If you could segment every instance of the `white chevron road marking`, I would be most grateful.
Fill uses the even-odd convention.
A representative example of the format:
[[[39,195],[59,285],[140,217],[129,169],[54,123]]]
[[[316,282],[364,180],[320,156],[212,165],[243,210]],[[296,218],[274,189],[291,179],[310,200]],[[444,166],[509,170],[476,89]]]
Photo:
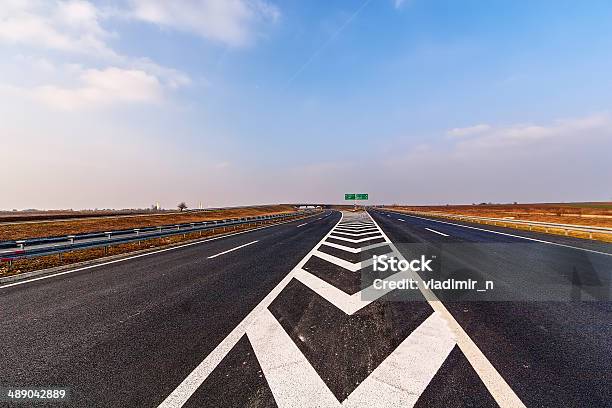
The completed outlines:
[[[505,408],[525,408],[524,404],[504,379],[469,336],[444,305],[431,290],[427,289],[420,285],[419,289],[425,297],[432,308],[437,312],[448,322],[449,326],[454,333],[459,347],[485,385],[491,395],[500,407]],[[405,259],[395,246],[388,238],[382,230],[381,231],[385,239],[396,254],[399,260]],[[423,281],[416,272],[408,271],[411,278],[419,281]]]
[[[348,315],[352,315],[381,297],[392,291],[391,289],[375,289],[372,285],[356,293],[350,295],[307,271],[298,269],[295,273],[295,278]],[[390,280],[398,280],[404,278],[408,279],[408,275],[404,272],[400,272],[388,278]]]
[[[333,239],[342,240],[354,243],[359,243],[371,240],[383,238],[382,235],[357,239],[355,239],[343,237],[332,235],[328,236]]]
[[[379,231],[375,230],[374,231],[366,232],[348,232],[334,231],[333,234],[335,235],[339,234],[348,235],[352,237],[356,237],[357,238],[362,237],[366,235],[377,234],[379,234]]]
[[[317,250],[314,254],[318,257],[328,261],[337,265],[352,272],[356,272],[367,266],[373,265],[373,260],[371,258],[361,262],[354,263],[334,256]]]
[[[390,354],[342,403],[338,401],[319,375],[276,319],[267,308],[294,277],[350,316],[388,291],[374,290],[372,285],[351,296],[303,269],[304,264],[314,255],[354,272],[373,263],[371,259],[357,263],[352,263],[317,250],[333,234],[332,229],[298,264],[192,372],[161,404],[160,408],[181,408],[244,334],[248,337],[278,406],[282,408],[291,407],[410,407],[414,405],[450,353],[455,344],[459,346],[498,404],[503,408],[525,407],[520,400],[444,306],[431,291],[421,290],[434,312]],[[380,231],[380,236],[359,239],[333,238],[350,242],[361,242],[383,238],[398,259],[405,259],[372,218],[368,215],[343,214],[343,218],[335,227],[347,219],[369,219]],[[415,272],[408,271],[395,274],[389,280],[412,277],[421,280]]]
[[[359,248],[354,248],[326,241],[321,244],[353,253],[358,253],[363,252],[380,247],[387,245],[389,245],[385,242],[383,242],[377,243]]]
[[[266,309],[257,318],[247,331],[247,335],[273,395],[278,408],[291,407],[313,408],[318,407],[337,407],[342,406],[306,358],[271,313]]]
[[[375,231],[378,231],[378,228],[374,227],[351,228],[348,227],[337,227],[339,228],[334,228],[334,231],[339,232],[341,231],[354,232]]]
[[[270,312],[266,309],[247,330],[247,334],[277,404],[281,408],[306,407],[336,407],[340,408],[373,407],[410,407],[414,405],[455,345],[452,331],[448,329],[446,322],[435,312],[416,329],[341,403],[336,398],[293,341]]]

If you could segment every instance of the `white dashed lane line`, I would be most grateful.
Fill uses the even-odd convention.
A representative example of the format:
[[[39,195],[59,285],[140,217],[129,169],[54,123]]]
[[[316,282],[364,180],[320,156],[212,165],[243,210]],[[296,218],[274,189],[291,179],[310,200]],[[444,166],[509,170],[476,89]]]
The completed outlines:
[[[446,234],[429,228],[424,228],[429,231],[443,236],[447,237],[450,236]]]
[[[297,228],[307,225],[308,225],[308,223],[305,223],[298,225]]]
[[[218,257],[218,256],[226,254],[242,248],[253,244],[258,242],[258,240],[256,240],[239,246],[222,252],[208,257],[208,259],[210,259]]]
[[[399,218],[396,220],[400,221],[405,222],[405,220]]]

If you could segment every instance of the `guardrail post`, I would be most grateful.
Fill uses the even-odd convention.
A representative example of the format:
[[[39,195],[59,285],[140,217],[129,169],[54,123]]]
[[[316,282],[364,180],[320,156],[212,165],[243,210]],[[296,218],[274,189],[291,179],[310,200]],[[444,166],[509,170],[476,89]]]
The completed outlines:
[[[24,249],[26,242],[25,240],[19,240],[15,242],[18,244],[20,250],[24,250]]]
[[[140,229],[134,229],[135,232],[138,237],[140,234]],[[140,247],[141,244],[141,242],[140,238],[137,242],[137,243]]]
[[[74,244],[74,242],[75,236],[73,235],[68,235],[67,238],[69,239],[69,243],[71,246],[71,248]],[[61,258],[60,256],[60,260],[61,262]]]

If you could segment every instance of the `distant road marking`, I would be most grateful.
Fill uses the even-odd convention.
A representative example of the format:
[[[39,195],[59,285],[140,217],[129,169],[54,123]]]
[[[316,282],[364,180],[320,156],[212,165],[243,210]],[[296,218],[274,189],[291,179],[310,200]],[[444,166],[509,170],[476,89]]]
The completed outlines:
[[[218,256],[226,254],[242,248],[253,244],[258,242],[258,240],[257,240],[250,242],[236,247],[222,252],[208,257],[208,259],[210,259],[218,257]]]
[[[446,234],[429,228],[424,228],[429,231],[443,236],[447,237],[450,236]]]
[[[405,220],[403,219],[398,218],[397,220],[400,221],[405,222]]]
[[[562,244],[544,240],[533,238],[526,237],[518,235],[506,233],[480,228],[469,226],[448,222],[427,218],[412,215],[404,214],[407,216],[440,223],[471,229],[487,232],[495,234],[507,236],[538,242],[569,248],[599,254],[608,256],[612,256],[612,253],[609,253],[595,250],[577,247],[565,244]]]
[[[299,225],[298,224],[297,228],[307,225],[309,223],[304,223]]]

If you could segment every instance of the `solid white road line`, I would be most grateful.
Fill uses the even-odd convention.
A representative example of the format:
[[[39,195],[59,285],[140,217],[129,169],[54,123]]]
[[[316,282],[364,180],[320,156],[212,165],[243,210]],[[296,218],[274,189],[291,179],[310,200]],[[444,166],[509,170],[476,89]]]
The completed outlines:
[[[257,240],[250,242],[236,247],[222,252],[208,257],[206,258],[210,259],[215,258],[221,255],[223,255],[237,250],[253,244],[258,242],[258,240]]]
[[[448,222],[427,218],[411,215],[405,214],[405,216],[436,222],[444,224],[456,226],[471,229],[487,232],[500,235],[513,237],[531,241],[554,245],[574,249],[589,252],[608,256],[612,256],[612,253],[610,253],[594,250],[572,246],[570,245],[557,243],[549,241],[512,234],[475,227],[469,226]]]
[[[447,237],[450,236],[446,234],[429,228],[424,228],[429,231],[443,236]]]

